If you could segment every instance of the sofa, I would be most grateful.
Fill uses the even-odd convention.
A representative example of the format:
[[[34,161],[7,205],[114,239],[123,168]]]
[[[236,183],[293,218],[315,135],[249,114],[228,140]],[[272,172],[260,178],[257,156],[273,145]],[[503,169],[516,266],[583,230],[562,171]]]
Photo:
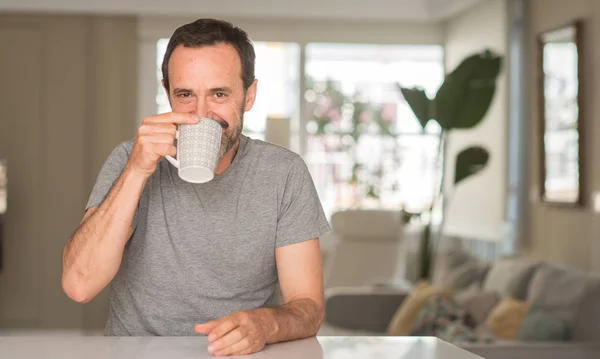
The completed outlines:
[[[589,275],[579,270],[548,261],[523,258],[502,258],[492,263],[481,261],[460,250],[451,250],[438,256],[431,281],[416,284],[411,288],[382,284],[353,287],[329,288],[326,292],[325,320],[319,335],[353,336],[358,335],[413,335],[415,323],[432,315],[425,308],[432,309],[432,301],[451,303],[470,320],[468,328],[474,333],[470,338],[484,337],[488,340],[453,340],[443,339],[485,358],[600,358],[600,278]]]

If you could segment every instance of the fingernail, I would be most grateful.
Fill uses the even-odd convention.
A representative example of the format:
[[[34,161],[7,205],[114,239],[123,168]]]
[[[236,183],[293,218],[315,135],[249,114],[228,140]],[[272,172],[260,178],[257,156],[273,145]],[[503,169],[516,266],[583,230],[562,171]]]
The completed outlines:
[[[213,352],[215,348],[214,347],[213,345],[209,345],[208,348],[209,351],[212,352]]]
[[[215,355],[220,356],[224,354],[224,352],[222,351],[217,352]]]

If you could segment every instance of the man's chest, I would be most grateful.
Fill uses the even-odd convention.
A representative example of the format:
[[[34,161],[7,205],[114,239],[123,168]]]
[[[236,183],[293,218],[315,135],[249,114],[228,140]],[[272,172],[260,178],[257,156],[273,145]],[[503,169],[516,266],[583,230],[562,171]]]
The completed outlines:
[[[173,287],[183,283],[210,291],[214,296],[231,295],[228,291],[234,288],[241,293],[248,292],[272,282],[275,275],[275,245],[277,225],[277,199],[275,193],[261,193],[246,189],[231,191],[214,191],[193,186],[172,187],[162,186],[145,191],[140,202],[138,227],[128,249],[128,261],[132,271],[147,278],[149,282],[161,286]]]

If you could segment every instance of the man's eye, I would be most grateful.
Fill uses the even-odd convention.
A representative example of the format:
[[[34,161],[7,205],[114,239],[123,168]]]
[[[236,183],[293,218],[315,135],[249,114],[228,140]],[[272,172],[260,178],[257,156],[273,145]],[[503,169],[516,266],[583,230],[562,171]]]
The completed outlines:
[[[183,98],[187,98],[191,96],[191,94],[189,93],[181,93],[176,96]]]
[[[219,98],[223,98],[227,96],[226,95],[224,92],[216,92],[215,95],[215,97]]]

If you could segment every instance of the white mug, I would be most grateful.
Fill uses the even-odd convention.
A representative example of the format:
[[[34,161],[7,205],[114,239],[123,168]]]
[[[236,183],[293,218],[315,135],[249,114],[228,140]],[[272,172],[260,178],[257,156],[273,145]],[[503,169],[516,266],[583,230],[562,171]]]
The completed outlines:
[[[166,159],[177,168],[179,177],[183,180],[192,183],[204,183],[213,179],[220,152],[222,129],[221,125],[217,121],[207,118],[201,118],[198,124],[183,124],[179,125],[176,137],[177,139],[177,159],[167,155]]]

